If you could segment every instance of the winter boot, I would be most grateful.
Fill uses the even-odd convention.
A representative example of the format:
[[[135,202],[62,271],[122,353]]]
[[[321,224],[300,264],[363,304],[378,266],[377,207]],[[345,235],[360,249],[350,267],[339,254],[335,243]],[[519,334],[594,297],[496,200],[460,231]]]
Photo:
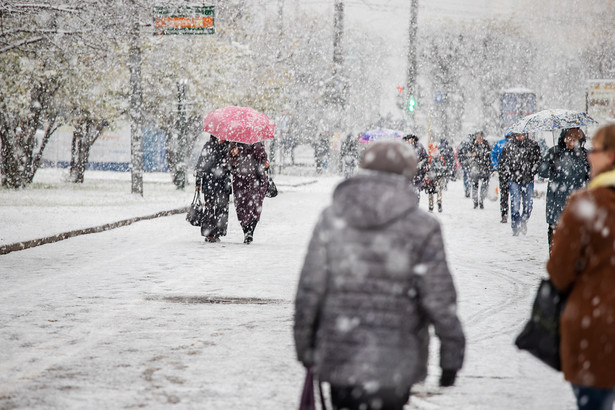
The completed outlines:
[[[253,240],[253,236],[255,228],[258,222],[259,221],[253,221],[247,224],[244,228],[243,226],[244,236],[244,243],[246,244],[250,244]]]
[[[505,214],[503,214],[500,222],[503,223],[507,223],[507,215]]]
[[[442,203],[438,203],[438,212],[441,213],[442,211]]]

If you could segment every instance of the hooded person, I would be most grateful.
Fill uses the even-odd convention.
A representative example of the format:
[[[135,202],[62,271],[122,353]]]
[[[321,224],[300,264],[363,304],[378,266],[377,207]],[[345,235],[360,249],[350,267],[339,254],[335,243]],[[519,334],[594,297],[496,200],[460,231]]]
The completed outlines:
[[[440,343],[441,386],[452,386],[464,359],[465,339],[461,324],[456,313],[456,290],[447,264],[441,229],[438,221],[418,207],[418,200],[411,182],[416,173],[417,157],[410,145],[397,140],[372,143],[362,154],[359,173],[339,184],[334,191],[332,204],[323,211],[315,227],[301,272],[295,301],[294,336],[298,360],[322,381],[330,383],[333,408],[357,409],[362,408],[401,409],[408,400],[412,385],[426,378],[429,340],[429,326],[433,326]]]
[[[586,136],[580,128],[562,129],[557,145],[549,149],[545,155],[541,165],[538,170],[538,175],[549,180],[546,198],[546,221],[548,225],[548,243],[550,249],[552,244],[552,237],[560,216],[569,197],[575,191],[585,187],[590,177],[590,166],[587,155],[587,151],[584,147]]]

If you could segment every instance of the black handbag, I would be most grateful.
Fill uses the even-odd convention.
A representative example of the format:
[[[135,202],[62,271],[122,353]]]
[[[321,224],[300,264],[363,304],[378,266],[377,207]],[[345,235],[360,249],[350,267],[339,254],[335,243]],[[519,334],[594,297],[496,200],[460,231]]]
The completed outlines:
[[[542,279],[539,286],[533,305],[530,319],[516,339],[515,344],[519,349],[527,351],[540,360],[554,369],[561,371],[559,322],[561,313],[564,307],[566,297],[562,292],[558,291],[549,279]]]
[[[266,192],[266,197],[271,198],[275,198],[278,194],[278,190],[272,178],[268,175],[268,184]]]
[[[193,226],[200,226],[204,215],[204,211],[203,204],[200,197],[200,191],[195,191],[194,197],[186,216],[186,220]]]

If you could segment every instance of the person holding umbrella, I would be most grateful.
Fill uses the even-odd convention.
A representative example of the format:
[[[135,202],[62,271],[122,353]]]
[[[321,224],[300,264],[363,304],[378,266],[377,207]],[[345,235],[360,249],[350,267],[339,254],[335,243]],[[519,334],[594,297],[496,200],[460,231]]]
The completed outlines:
[[[538,175],[548,180],[548,189],[546,199],[546,219],[548,226],[548,239],[549,249],[551,249],[553,233],[568,198],[574,191],[584,187],[589,179],[590,175],[590,166],[587,156],[587,150],[583,147],[586,140],[585,133],[579,128],[562,129],[557,145],[548,150],[538,171]]]
[[[275,125],[269,117],[249,107],[228,106],[224,108],[213,110],[204,118],[204,130],[217,136],[221,139],[231,141],[231,147],[229,155],[229,161],[231,165],[232,183],[236,212],[244,233],[244,243],[249,244],[253,241],[254,230],[260,219],[263,201],[268,187],[268,179],[267,172],[269,164],[263,141],[274,137]]]
[[[554,286],[561,292],[568,295],[560,319],[560,352],[562,368],[565,379],[571,384],[579,409],[612,409],[615,403],[615,326],[613,322],[615,315],[615,277],[613,268],[615,235],[615,123],[598,129],[592,140],[593,147],[588,154],[591,171],[591,179],[586,189],[581,189],[571,195],[558,221],[557,228],[553,234],[551,254],[546,267]]]
[[[267,172],[270,165],[267,156],[263,143],[247,144],[231,142],[230,158],[232,167],[233,182],[232,180],[235,207],[238,218],[244,233],[244,244],[250,244],[253,240],[254,231],[260,219],[263,201],[265,197],[268,184],[268,179]]]
[[[231,168],[228,160],[228,156],[230,147],[228,142],[219,139],[212,135],[204,145],[195,168],[195,190],[203,192],[204,200],[204,214],[201,224],[201,234],[207,242],[219,242],[221,236],[226,236],[228,221],[229,199],[231,191]]]

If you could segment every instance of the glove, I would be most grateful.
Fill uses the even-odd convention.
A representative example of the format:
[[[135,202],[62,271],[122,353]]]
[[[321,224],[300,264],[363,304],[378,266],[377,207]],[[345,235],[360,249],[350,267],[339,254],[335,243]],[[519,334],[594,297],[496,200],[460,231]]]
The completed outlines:
[[[439,384],[443,387],[448,387],[453,386],[456,378],[457,370],[453,370],[443,369],[441,375]]]

